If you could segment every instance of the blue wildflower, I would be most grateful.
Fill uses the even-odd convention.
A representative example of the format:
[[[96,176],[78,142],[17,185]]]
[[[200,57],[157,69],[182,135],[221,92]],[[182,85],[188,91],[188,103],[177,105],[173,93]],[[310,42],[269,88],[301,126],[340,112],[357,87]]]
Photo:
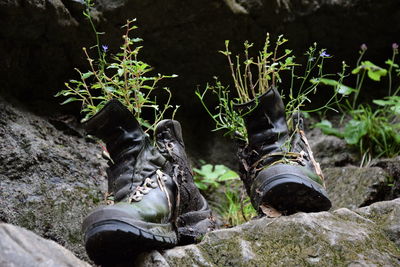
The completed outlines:
[[[102,48],[104,52],[107,52],[108,48],[108,46],[106,45],[102,45]]]
[[[331,55],[329,55],[325,50],[321,52],[320,55],[322,57],[326,58],[327,57],[331,57]]]

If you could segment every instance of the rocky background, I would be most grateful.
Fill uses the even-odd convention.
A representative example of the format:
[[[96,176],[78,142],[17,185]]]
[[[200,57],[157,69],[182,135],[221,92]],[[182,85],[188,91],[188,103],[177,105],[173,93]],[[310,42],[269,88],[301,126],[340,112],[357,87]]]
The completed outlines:
[[[81,47],[94,45],[94,36],[87,21],[82,16],[83,2],[68,0],[7,0],[0,3],[0,266],[88,266],[88,259],[83,248],[80,223],[89,210],[100,203],[106,190],[105,161],[101,158],[99,145],[86,138],[79,126],[79,106],[61,107],[53,96],[69,78],[75,78],[74,67],[87,68]],[[216,75],[228,84],[229,74],[224,57],[217,52],[224,47],[224,40],[229,39],[236,51],[247,38],[261,46],[268,31],[274,36],[284,33],[292,47],[299,53],[315,42],[328,50],[338,62],[343,59],[355,61],[360,43],[367,43],[370,56],[382,61],[390,55],[392,42],[399,42],[400,24],[400,2],[395,0],[261,0],[147,1],[125,0],[115,1],[99,0],[93,12],[99,31],[105,31],[102,41],[114,53],[120,44],[121,27],[128,18],[137,18],[138,36],[144,39],[143,60],[154,66],[157,72],[169,74],[176,73],[180,77],[163,84],[175,91],[174,103],[182,105],[178,119],[182,121],[186,143],[193,161],[203,158],[214,163],[223,163],[235,169],[234,146],[210,131],[212,125],[193,94],[198,85],[201,89]],[[341,139],[321,135],[317,129],[308,132],[316,158],[320,161],[327,179],[327,188],[334,205],[332,211],[315,214],[301,214],[273,219],[259,219],[231,229],[223,229],[210,234],[199,244],[144,255],[135,265],[141,266],[261,266],[265,263],[272,265],[361,265],[400,266],[400,201],[400,158],[373,160],[368,167],[360,168],[358,155],[349,150]],[[377,90],[368,92],[369,96],[381,93]]]
[[[101,43],[109,46],[111,54],[116,52],[121,44],[121,27],[128,19],[137,18],[137,36],[143,38],[142,60],[154,67],[156,72],[168,74],[178,74],[179,78],[166,81],[161,85],[170,87],[174,93],[174,103],[182,106],[177,118],[181,121],[193,155],[198,158],[210,157],[212,149],[220,140],[214,141],[215,134],[210,134],[212,124],[194,94],[196,87],[203,88],[217,76],[226,84],[230,84],[230,75],[226,58],[217,51],[223,49],[225,40],[231,40],[232,51],[241,51],[244,39],[256,43],[256,49],[263,45],[267,31],[274,37],[283,33],[289,40],[289,45],[299,57],[316,41],[321,48],[327,48],[338,64],[332,64],[340,69],[340,62],[345,59],[349,64],[354,64],[361,44],[365,42],[369,46],[368,54],[371,59],[377,58],[377,63],[383,63],[391,54],[391,44],[398,41],[400,30],[400,3],[395,0],[248,0],[161,1],[120,0],[116,1],[98,0],[92,13],[99,31],[107,33],[101,36]],[[82,14],[84,7],[83,0],[8,0],[0,2],[0,93],[15,96],[27,105],[42,107],[45,102],[46,109],[39,108],[41,112],[51,114],[56,110],[74,112],[77,116],[80,108],[75,105],[59,107],[60,99],[54,99],[53,95],[63,87],[65,81],[76,77],[75,66],[83,70],[87,69],[87,63],[81,48],[95,45],[95,36],[88,22]],[[372,90],[365,95],[379,94],[379,90]]]

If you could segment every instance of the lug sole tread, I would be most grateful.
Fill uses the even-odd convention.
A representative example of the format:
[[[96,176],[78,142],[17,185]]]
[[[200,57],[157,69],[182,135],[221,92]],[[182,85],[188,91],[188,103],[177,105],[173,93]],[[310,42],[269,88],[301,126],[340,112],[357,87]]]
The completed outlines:
[[[128,259],[132,259],[137,255],[145,251],[157,249],[166,249],[176,246],[177,242],[177,238],[175,232],[171,232],[171,236],[151,233],[133,225],[118,221],[108,221],[93,225],[85,234],[85,247],[90,259],[91,259],[97,264],[104,266],[114,265],[119,262]]]

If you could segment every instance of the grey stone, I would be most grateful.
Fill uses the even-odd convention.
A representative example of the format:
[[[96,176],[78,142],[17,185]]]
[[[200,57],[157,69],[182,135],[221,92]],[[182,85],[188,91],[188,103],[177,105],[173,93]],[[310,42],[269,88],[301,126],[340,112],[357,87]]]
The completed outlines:
[[[335,136],[326,135],[322,134],[321,129],[314,129],[306,133],[310,140],[310,144],[312,148],[315,159],[319,162],[321,168],[324,168],[340,166],[345,166],[351,164],[353,164],[358,161],[357,155],[353,152],[351,150],[344,139],[339,138]]]
[[[356,212],[361,215],[372,220],[384,230],[389,239],[393,242],[400,248],[400,197],[392,201],[383,201],[375,203],[372,205],[358,209]],[[395,205],[392,204],[395,203]]]
[[[323,171],[325,177],[326,189],[331,200],[334,208],[344,207],[353,209],[373,203],[377,195],[380,194],[381,190],[388,182],[388,175],[386,171],[378,167],[368,167],[362,168],[347,166],[349,167],[341,167],[325,168]]]
[[[21,108],[16,104],[7,103],[0,97],[0,162],[0,221],[20,226],[33,231],[43,237],[57,242],[73,252],[81,258],[87,259],[83,244],[81,229],[81,222],[88,212],[102,201],[106,192],[105,169],[105,161],[101,157],[101,148],[96,144],[85,141],[78,128],[72,127],[73,123],[68,117],[41,118]]]
[[[384,192],[377,201],[388,200],[400,197],[400,156],[397,157],[389,159],[374,159],[370,166],[379,167],[385,170],[388,174],[388,182],[385,188]]]
[[[207,234],[200,244],[172,248],[161,253],[167,263],[171,266],[400,266],[400,250],[397,243],[399,239],[398,231],[399,219],[400,199],[390,201],[377,203],[370,206],[353,211],[343,208],[330,212],[310,213],[298,213],[291,216],[281,217],[272,219],[268,218],[255,219],[245,224],[229,229],[218,230]]]
[[[69,251],[55,242],[50,240],[47,240],[25,229],[10,224],[0,223],[0,266],[5,267],[85,267],[89,267],[89,264],[80,260]]]

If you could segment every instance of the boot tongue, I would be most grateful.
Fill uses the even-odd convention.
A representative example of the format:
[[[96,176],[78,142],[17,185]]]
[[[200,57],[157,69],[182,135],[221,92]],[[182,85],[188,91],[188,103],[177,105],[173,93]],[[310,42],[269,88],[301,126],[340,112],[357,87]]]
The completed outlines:
[[[248,151],[256,151],[261,156],[272,152],[276,150],[282,150],[283,141],[287,139],[288,129],[286,122],[285,111],[284,104],[280,95],[276,88],[270,88],[267,92],[248,102],[240,105],[236,105],[235,108],[242,113],[246,128],[248,137]]]
[[[108,143],[112,141],[116,132],[120,132],[120,128],[127,132],[140,129],[140,127],[137,121],[133,115],[122,103],[117,100],[111,100],[96,114],[93,117],[83,124],[83,126],[87,133],[101,139],[106,143]]]

